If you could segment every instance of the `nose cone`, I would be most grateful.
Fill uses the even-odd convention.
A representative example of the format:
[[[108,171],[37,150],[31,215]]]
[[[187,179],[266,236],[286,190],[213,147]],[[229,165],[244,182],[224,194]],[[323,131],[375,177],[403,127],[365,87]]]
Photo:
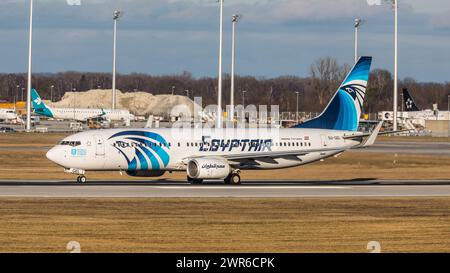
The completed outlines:
[[[59,159],[63,156],[59,154],[56,148],[53,148],[51,149],[47,152],[46,157],[51,161],[55,163],[59,164],[60,159],[59,161]]]

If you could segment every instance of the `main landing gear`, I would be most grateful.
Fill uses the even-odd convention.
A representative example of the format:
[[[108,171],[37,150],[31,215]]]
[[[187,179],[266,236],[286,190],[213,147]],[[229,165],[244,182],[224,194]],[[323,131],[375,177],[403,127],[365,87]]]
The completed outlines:
[[[226,178],[225,179],[225,184],[230,185],[240,185],[241,183],[240,171],[238,170],[237,170],[233,172]]]
[[[83,175],[81,175],[77,177],[77,182],[83,184],[87,182],[87,178]]]

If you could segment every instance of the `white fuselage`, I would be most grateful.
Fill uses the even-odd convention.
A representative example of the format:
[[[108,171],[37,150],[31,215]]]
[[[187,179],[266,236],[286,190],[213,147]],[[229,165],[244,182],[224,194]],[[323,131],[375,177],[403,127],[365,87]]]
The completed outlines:
[[[21,120],[19,116],[14,110],[10,109],[0,109],[0,120],[7,122],[16,123],[21,122]]]
[[[229,155],[268,153],[275,152],[291,152],[298,151],[305,152],[305,155],[291,156],[280,156],[255,159],[247,162],[240,160],[238,169],[275,169],[299,166],[329,157],[360,144],[361,142],[343,138],[344,135],[354,135],[359,134],[354,132],[314,129],[274,129],[261,131],[257,129],[129,129],[109,129],[92,131],[79,133],[68,137],[48,152],[47,157],[51,160],[67,169],[74,169],[87,171],[142,170],[180,171],[186,170],[186,160],[193,157],[224,158]],[[307,150],[323,149],[326,151],[307,153]],[[236,164],[230,161],[230,165]]]
[[[104,109],[106,110],[98,109],[94,109],[60,108],[52,108],[51,111],[53,115],[53,118],[57,119],[68,120],[73,120],[84,121],[89,119],[98,117],[102,117],[110,121],[129,121],[134,120],[134,115],[130,114],[129,110],[116,110]]]

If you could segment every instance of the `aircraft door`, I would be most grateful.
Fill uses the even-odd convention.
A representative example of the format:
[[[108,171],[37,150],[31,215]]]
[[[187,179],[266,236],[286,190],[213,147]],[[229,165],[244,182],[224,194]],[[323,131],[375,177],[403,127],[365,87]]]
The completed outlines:
[[[105,147],[103,137],[100,135],[95,135],[94,138],[96,150],[96,157],[104,157],[105,155]]]

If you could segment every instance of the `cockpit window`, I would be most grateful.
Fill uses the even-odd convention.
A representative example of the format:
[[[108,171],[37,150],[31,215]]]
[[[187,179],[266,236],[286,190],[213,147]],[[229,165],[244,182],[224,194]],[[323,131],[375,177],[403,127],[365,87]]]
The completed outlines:
[[[76,147],[81,145],[81,142],[79,141],[62,141],[60,144],[60,145],[65,146],[69,146]]]

